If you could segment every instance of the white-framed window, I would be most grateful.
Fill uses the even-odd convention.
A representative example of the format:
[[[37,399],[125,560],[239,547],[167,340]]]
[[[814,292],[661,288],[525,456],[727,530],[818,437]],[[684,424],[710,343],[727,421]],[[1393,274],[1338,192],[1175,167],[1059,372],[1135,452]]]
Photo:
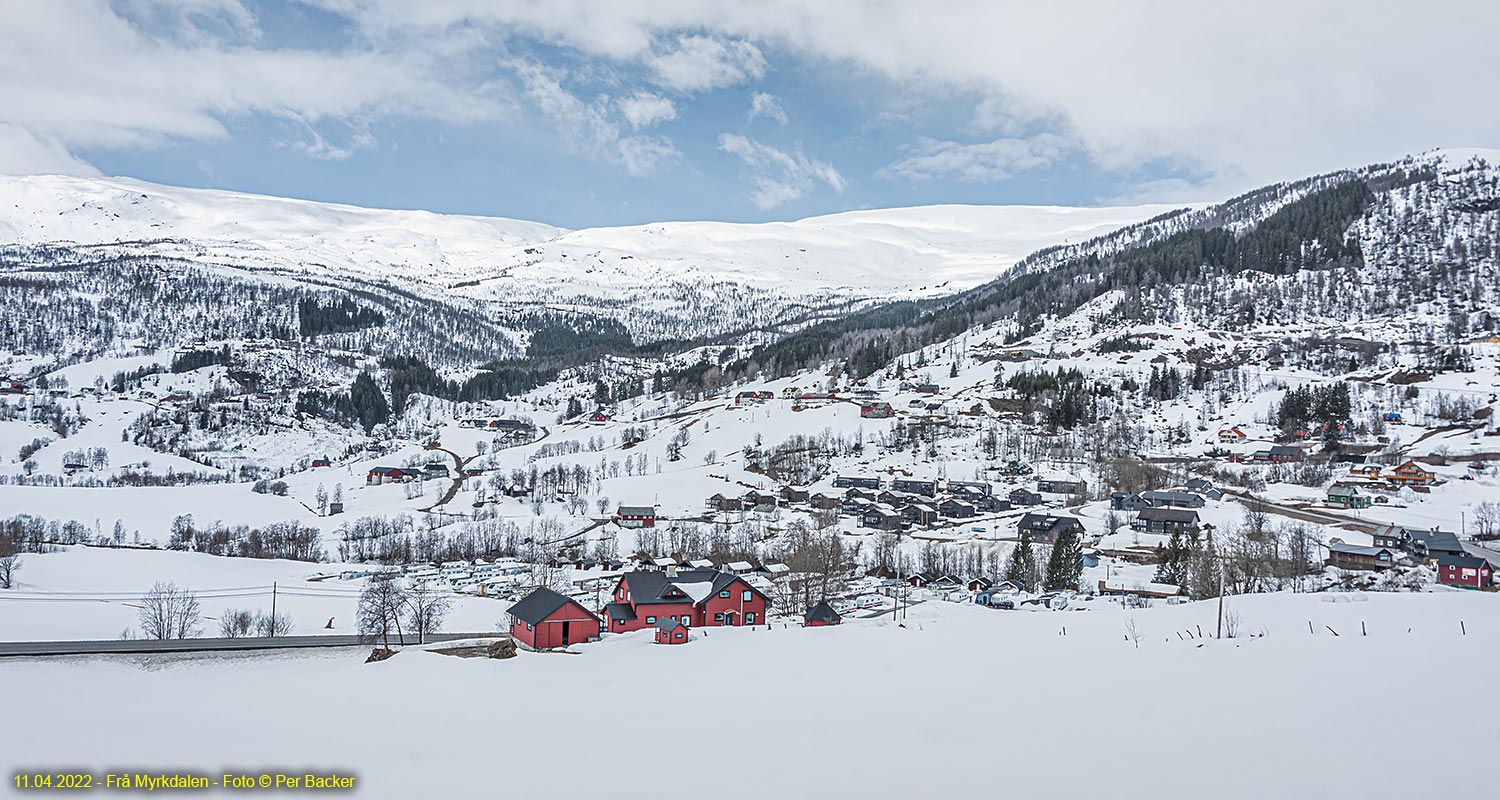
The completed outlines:
[[[727,590],[722,590],[719,594],[719,598],[724,598],[726,599],[730,597],[730,591],[726,589]]]
[[[531,623],[527,623],[526,627],[527,631],[531,631],[533,630],[533,626]]]
[[[691,620],[691,615],[687,614],[683,614],[680,618],[681,624],[685,626],[689,625]]]
[[[648,624],[653,624],[657,621],[655,616],[647,616],[645,622]]]
[[[723,623],[725,620],[725,613],[716,613],[714,616],[714,621],[717,623]]]
[[[750,625],[755,624],[755,620],[756,616],[755,612],[747,612],[745,615],[745,624]]]
[[[742,601],[747,602],[751,602],[753,599],[753,592],[750,590],[744,590],[742,594]]]

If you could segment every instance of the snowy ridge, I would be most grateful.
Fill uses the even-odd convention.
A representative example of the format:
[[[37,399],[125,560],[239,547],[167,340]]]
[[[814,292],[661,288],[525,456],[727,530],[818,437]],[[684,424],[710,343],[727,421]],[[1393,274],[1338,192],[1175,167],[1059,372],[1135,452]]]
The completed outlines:
[[[412,282],[446,288],[465,283],[464,292],[488,299],[514,299],[518,290],[544,301],[604,299],[631,300],[664,284],[741,284],[787,296],[845,293],[866,298],[951,292],[990,280],[1037,248],[1090,238],[1161,213],[1167,206],[1102,208],[946,206],[849,212],[786,223],[667,222],[640,226],[569,231],[545,224],[507,219],[370,209],[213,190],[167,187],[129,179],[29,176],[0,178],[0,244],[128,245],[127,250],[221,262],[237,266]]]

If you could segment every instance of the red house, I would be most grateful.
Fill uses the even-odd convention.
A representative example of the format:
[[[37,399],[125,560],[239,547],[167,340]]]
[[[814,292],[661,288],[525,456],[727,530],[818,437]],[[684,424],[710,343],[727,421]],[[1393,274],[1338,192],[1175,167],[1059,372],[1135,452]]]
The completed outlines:
[[[689,628],[672,617],[660,617],[655,624],[655,642],[659,644],[682,644],[688,641]]]
[[[891,404],[886,402],[875,402],[866,404],[861,407],[861,417],[866,418],[889,418],[895,416],[895,411]]]
[[[605,610],[609,632],[621,633],[654,626],[667,619],[692,627],[755,625],[766,621],[769,599],[740,576],[711,569],[680,570],[669,569],[665,571],[634,571],[621,577]]]
[[[805,627],[817,627],[840,624],[842,620],[841,616],[826,599],[810,607],[805,614],[803,623]]]
[[[551,649],[589,641],[599,638],[601,629],[600,620],[576,602],[558,592],[542,587],[534,590],[510,608],[512,637],[519,643],[536,650]]]
[[[656,520],[656,512],[654,507],[626,506],[622,505],[618,507],[615,517],[616,522],[622,527],[631,528],[654,527]]]
[[[310,465],[313,468],[325,468],[331,466],[331,461],[326,457],[322,457],[320,458],[315,458],[311,460]]]
[[[1493,583],[1493,571],[1487,560],[1477,557],[1444,555],[1437,559],[1439,582],[1443,584],[1478,589],[1488,588]]]

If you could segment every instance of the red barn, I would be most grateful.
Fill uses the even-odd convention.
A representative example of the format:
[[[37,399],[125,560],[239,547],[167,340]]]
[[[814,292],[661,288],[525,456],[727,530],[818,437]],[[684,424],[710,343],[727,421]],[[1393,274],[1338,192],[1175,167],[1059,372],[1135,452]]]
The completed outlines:
[[[643,629],[669,619],[690,627],[754,625],[765,622],[769,602],[766,596],[740,576],[711,569],[677,570],[670,568],[666,571],[635,571],[621,577],[605,610],[609,631],[617,633]]]
[[[1489,587],[1493,581],[1493,570],[1485,558],[1447,555],[1437,558],[1439,583],[1470,588],[1481,589]]]
[[[842,620],[841,616],[826,599],[810,607],[804,615],[804,627],[816,627],[840,624]]]
[[[544,587],[536,589],[511,607],[511,635],[517,642],[537,650],[556,648],[589,641],[600,638],[601,620],[576,602],[553,590]]]
[[[626,506],[618,506],[615,521],[622,527],[631,528],[654,527],[656,520],[656,512],[654,507]]]
[[[659,644],[682,644],[688,641],[689,627],[670,617],[661,617],[655,624],[655,642]]]

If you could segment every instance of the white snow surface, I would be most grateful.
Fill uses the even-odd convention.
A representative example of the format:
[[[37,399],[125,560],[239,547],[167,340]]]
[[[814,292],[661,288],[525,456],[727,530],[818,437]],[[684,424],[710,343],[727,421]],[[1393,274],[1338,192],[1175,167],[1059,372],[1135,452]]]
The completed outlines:
[[[0,243],[112,245],[240,266],[408,280],[446,287],[458,282],[480,281],[462,292],[503,299],[508,288],[549,288],[561,294],[609,295],[612,290],[642,290],[667,282],[730,282],[796,296],[844,290],[866,297],[950,292],[990,280],[1038,248],[1091,238],[1172,209],[1165,205],[1090,208],[950,205],[847,212],[790,222],[747,224],[691,221],[569,231],[546,224],[507,219],[366,208],[214,190],[169,187],[131,179],[48,176],[0,176]]]
[[[1496,739],[1486,693],[1463,675],[1466,667],[1500,658],[1500,634],[1487,595],[1453,592],[1415,595],[1260,595],[1230,599],[1246,638],[1219,640],[1192,637],[1215,627],[1212,601],[1131,613],[1109,606],[1086,613],[1001,612],[935,601],[913,607],[904,628],[883,619],[851,619],[836,628],[700,629],[686,646],[655,646],[647,630],[573,648],[579,655],[523,653],[511,660],[462,659],[409,649],[386,662],[366,665],[363,650],[221,657],[0,659],[0,682],[24,688],[9,697],[0,750],[16,770],[68,765],[188,770],[218,779],[226,769],[356,774],[359,797],[479,796],[481,786],[507,786],[532,798],[661,798],[664,784],[650,766],[670,761],[672,785],[710,787],[718,798],[929,797],[938,782],[954,794],[1004,786],[1006,796],[1066,796],[1264,798],[1473,796]],[[1389,756],[1389,742],[1420,743],[1423,768]],[[1391,693],[1380,674],[1420,679],[1421,692]],[[621,697],[678,697],[672,704],[620,702]],[[716,708],[697,724],[683,726],[684,712]],[[1138,647],[1124,631],[1133,617],[1141,636]]]

